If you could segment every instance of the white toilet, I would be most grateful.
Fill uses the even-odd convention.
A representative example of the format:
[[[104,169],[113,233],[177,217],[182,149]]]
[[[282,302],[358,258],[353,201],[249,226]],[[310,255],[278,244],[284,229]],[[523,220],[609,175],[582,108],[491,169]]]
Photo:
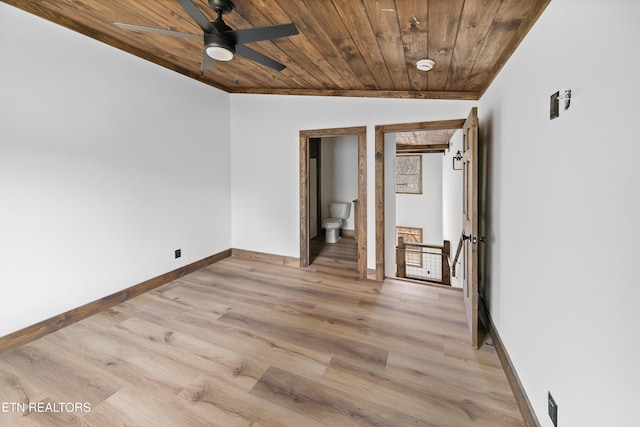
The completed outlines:
[[[350,214],[351,203],[339,202],[329,202],[328,205],[329,206],[330,218],[327,218],[322,221],[322,226],[326,231],[325,241],[328,243],[336,243],[340,238],[339,232],[344,220],[348,218]]]

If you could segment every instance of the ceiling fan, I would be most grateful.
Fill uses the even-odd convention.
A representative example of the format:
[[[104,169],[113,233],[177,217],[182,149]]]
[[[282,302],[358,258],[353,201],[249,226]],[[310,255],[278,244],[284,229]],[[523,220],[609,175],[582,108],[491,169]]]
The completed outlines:
[[[231,0],[208,0],[209,5],[217,12],[217,19],[211,22],[191,0],[176,0],[185,11],[204,32],[203,36],[194,34],[114,22],[115,26],[136,31],[150,32],[177,37],[193,38],[203,40],[204,46],[204,51],[201,64],[201,70],[207,70],[212,68],[216,61],[230,61],[236,54],[281,72],[286,66],[246,46],[245,43],[267,40],[299,34],[294,23],[252,28],[233,30],[223,22],[222,15],[231,12],[235,6]]]

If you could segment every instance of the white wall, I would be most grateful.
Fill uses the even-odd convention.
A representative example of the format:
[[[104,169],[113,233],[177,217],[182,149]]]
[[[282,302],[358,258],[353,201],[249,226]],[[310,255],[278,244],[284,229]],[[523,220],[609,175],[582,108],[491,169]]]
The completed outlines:
[[[451,262],[455,255],[462,230],[462,210],[463,206],[462,202],[463,170],[453,170],[453,157],[457,154],[458,150],[462,151],[462,130],[457,130],[454,134],[450,141],[450,149],[442,158],[442,218],[443,240],[449,240],[451,244]],[[452,277],[452,286],[458,286],[458,282],[455,277]],[[458,263],[457,272],[461,271],[461,259]]]
[[[443,191],[443,175],[442,154],[422,154],[422,194],[413,194],[395,193],[396,205],[396,215],[395,226],[415,227],[423,229],[423,243],[441,245],[443,240],[443,207],[442,203]],[[394,174],[388,177],[394,181]],[[395,245],[395,236],[391,243]]]
[[[358,198],[358,139],[356,135],[325,138],[322,138],[320,145],[321,155],[321,186],[322,220],[330,217],[328,205],[330,201],[346,202],[351,204],[349,217],[343,222],[342,229],[354,230],[354,209],[352,201]]]
[[[547,391],[551,391],[559,407],[559,427],[637,426],[640,345],[638,341],[638,305],[640,289],[637,273],[640,211],[638,121],[640,51],[636,45],[640,37],[640,2],[627,0],[597,1],[553,0],[480,102],[481,155],[487,167],[481,172],[483,197],[488,205],[481,219],[488,242],[483,274],[485,292],[492,316],[543,427],[552,426],[546,410]],[[549,98],[556,90],[573,89],[572,106],[555,120],[549,120]]]
[[[397,221],[396,216],[397,212],[395,188],[396,189],[395,179],[396,169],[396,133],[388,133],[384,135],[384,180],[383,184],[384,188],[384,237],[384,267],[386,276],[396,276],[396,227]],[[368,245],[369,249],[375,241],[373,240]]]
[[[304,130],[361,126],[367,126],[367,188],[369,196],[367,201],[368,221],[368,268],[375,268],[374,171],[374,125],[465,118],[476,103],[471,101],[424,100],[408,99],[387,99],[231,94],[232,218],[232,247],[295,257],[299,257],[299,131]]]
[[[2,297],[0,301],[0,337],[230,247],[229,95],[48,22],[0,2],[0,196],[0,270],[2,274]],[[173,259],[176,248],[182,248],[183,258]]]

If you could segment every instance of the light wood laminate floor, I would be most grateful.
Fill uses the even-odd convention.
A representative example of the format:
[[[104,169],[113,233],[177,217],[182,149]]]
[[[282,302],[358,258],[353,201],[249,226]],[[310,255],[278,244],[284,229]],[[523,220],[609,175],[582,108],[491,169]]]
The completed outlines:
[[[476,352],[467,343],[464,308],[461,291],[388,280],[383,283],[353,279],[353,263],[319,255],[308,269],[279,266],[236,258],[229,258],[0,356],[0,405],[0,425],[5,426],[324,426],[522,426],[523,422],[494,350],[486,345]],[[55,410],[55,403],[82,403],[84,411],[21,412],[16,405],[30,402]]]

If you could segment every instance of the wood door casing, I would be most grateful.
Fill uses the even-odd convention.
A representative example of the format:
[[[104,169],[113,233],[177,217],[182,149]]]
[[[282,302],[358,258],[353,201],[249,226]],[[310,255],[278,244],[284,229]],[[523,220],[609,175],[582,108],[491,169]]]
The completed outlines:
[[[385,146],[385,134],[414,131],[439,131],[445,129],[462,129],[466,119],[442,120],[441,121],[423,122],[404,123],[375,126],[375,144],[374,148],[375,160],[375,247],[376,266],[375,275],[376,280],[381,281],[386,277],[385,272],[385,216],[384,212],[385,204],[384,186],[385,180],[384,168],[385,168],[384,154]]]
[[[356,127],[328,129],[306,130],[299,132],[300,188],[300,266],[305,267],[309,266],[310,215],[309,178],[309,158],[310,146],[309,142],[311,138],[333,137],[340,136],[357,135],[358,141],[358,198],[359,202],[357,224],[358,272],[359,278],[367,278],[367,190],[366,171],[367,167],[366,158],[366,126]]]

